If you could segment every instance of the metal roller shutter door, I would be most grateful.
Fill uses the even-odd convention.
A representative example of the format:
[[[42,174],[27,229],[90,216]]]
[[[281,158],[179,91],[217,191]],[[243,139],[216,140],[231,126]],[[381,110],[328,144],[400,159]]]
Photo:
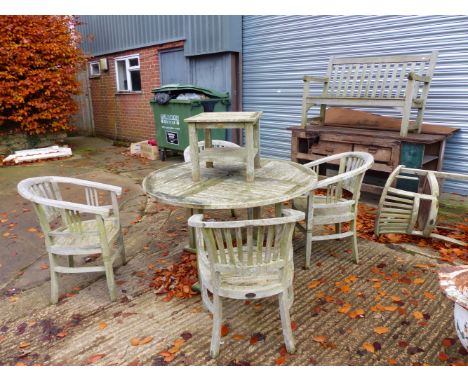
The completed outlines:
[[[444,124],[461,128],[458,133],[448,141],[445,154],[444,170],[468,174],[468,16],[243,16],[243,110],[263,110],[261,137],[261,152],[263,156],[290,158],[290,133],[285,128],[299,124],[303,83],[302,78],[304,74],[324,75],[330,56],[379,55],[422,53],[438,50],[439,56],[425,114],[425,122]],[[463,183],[445,182],[444,191],[468,194],[468,185]],[[399,111],[373,108],[374,113],[399,117]]]

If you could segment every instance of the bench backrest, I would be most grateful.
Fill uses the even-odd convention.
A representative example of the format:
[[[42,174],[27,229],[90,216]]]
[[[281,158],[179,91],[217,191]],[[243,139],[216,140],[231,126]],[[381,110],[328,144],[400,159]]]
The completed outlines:
[[[328,67],[327,76],[329,79],[328,85],[325,91],[325,95],[336,97],[369,98],[382,98],[391,99],[404,97],[408,80],[408,74],[411,72],[421,75],[428,76],[432,76],[435,68],[438,53],[435,51],[427,55],[405,55],[385,56],[363,57],[331,57]],[[415,81],[415,89],[414,98],[421,98],[422,83]]]

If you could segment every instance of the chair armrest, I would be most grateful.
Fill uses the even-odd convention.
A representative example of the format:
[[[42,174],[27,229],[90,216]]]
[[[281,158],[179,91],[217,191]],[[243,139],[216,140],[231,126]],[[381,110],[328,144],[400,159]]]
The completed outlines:
[[[408,75],[408,79],[426,83],[430,83],[430,82],[432,78],[431,76],[425,76],[417,74],[414,72],[410,72]]]
[[[55,177],[53,175],[51,180],[60,183],[67,183],[81,186],[85,187],[89,187],[98,189],[115,193],[118,196],[120,196],[122,192],[122,188],[118,186],[111,185],[97,182],[74,178],[60,177]]]
[[[39,204],[60,209],[66,209],[80,212],[81,213],[87,213],[96,215],[100,215],[103,217],[108,217],[111,213],[113,209],[112,205],[98,206],[93,206],[85,204],[64,201],[58,200],[53,200],[35,196],[33,201]]]
[[[323,82],[325,83],[329,81],[329,79],[328,77],[316,76],[305,75],[303,78],[303,81],[306,82],[314,81],[315,82]]]

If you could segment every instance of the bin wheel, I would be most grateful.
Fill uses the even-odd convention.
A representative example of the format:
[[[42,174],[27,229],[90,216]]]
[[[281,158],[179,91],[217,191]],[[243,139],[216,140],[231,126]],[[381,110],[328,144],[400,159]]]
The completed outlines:
[[[166,159],[166,151],[165,149],[161,149],[159,152],[160,159],[161,161],[165,161]]]

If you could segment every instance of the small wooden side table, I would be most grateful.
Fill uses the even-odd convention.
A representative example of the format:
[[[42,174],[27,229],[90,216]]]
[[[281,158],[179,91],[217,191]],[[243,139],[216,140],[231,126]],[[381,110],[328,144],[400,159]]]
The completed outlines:
[[[188,118],[184,120],[188,125],[189,133],[191,164],[192,162],[192,180],[196,182],[200,181],[200,161],[205,161],[207,168],[213,167],[213,162],[236,162],[240,161],[246,164],[246,178],[247,182],[253,182],[255,177],[254,170],[260,167],[260,141],[259,122],[262,112],[205,112]],[[245,130],[245,146],[237,148],[212,148],[211,129],[234,129],[241,128]],[[204,128],[205,144],[205,149],[199,153],[198,144],[198,139],[196,129]]]

